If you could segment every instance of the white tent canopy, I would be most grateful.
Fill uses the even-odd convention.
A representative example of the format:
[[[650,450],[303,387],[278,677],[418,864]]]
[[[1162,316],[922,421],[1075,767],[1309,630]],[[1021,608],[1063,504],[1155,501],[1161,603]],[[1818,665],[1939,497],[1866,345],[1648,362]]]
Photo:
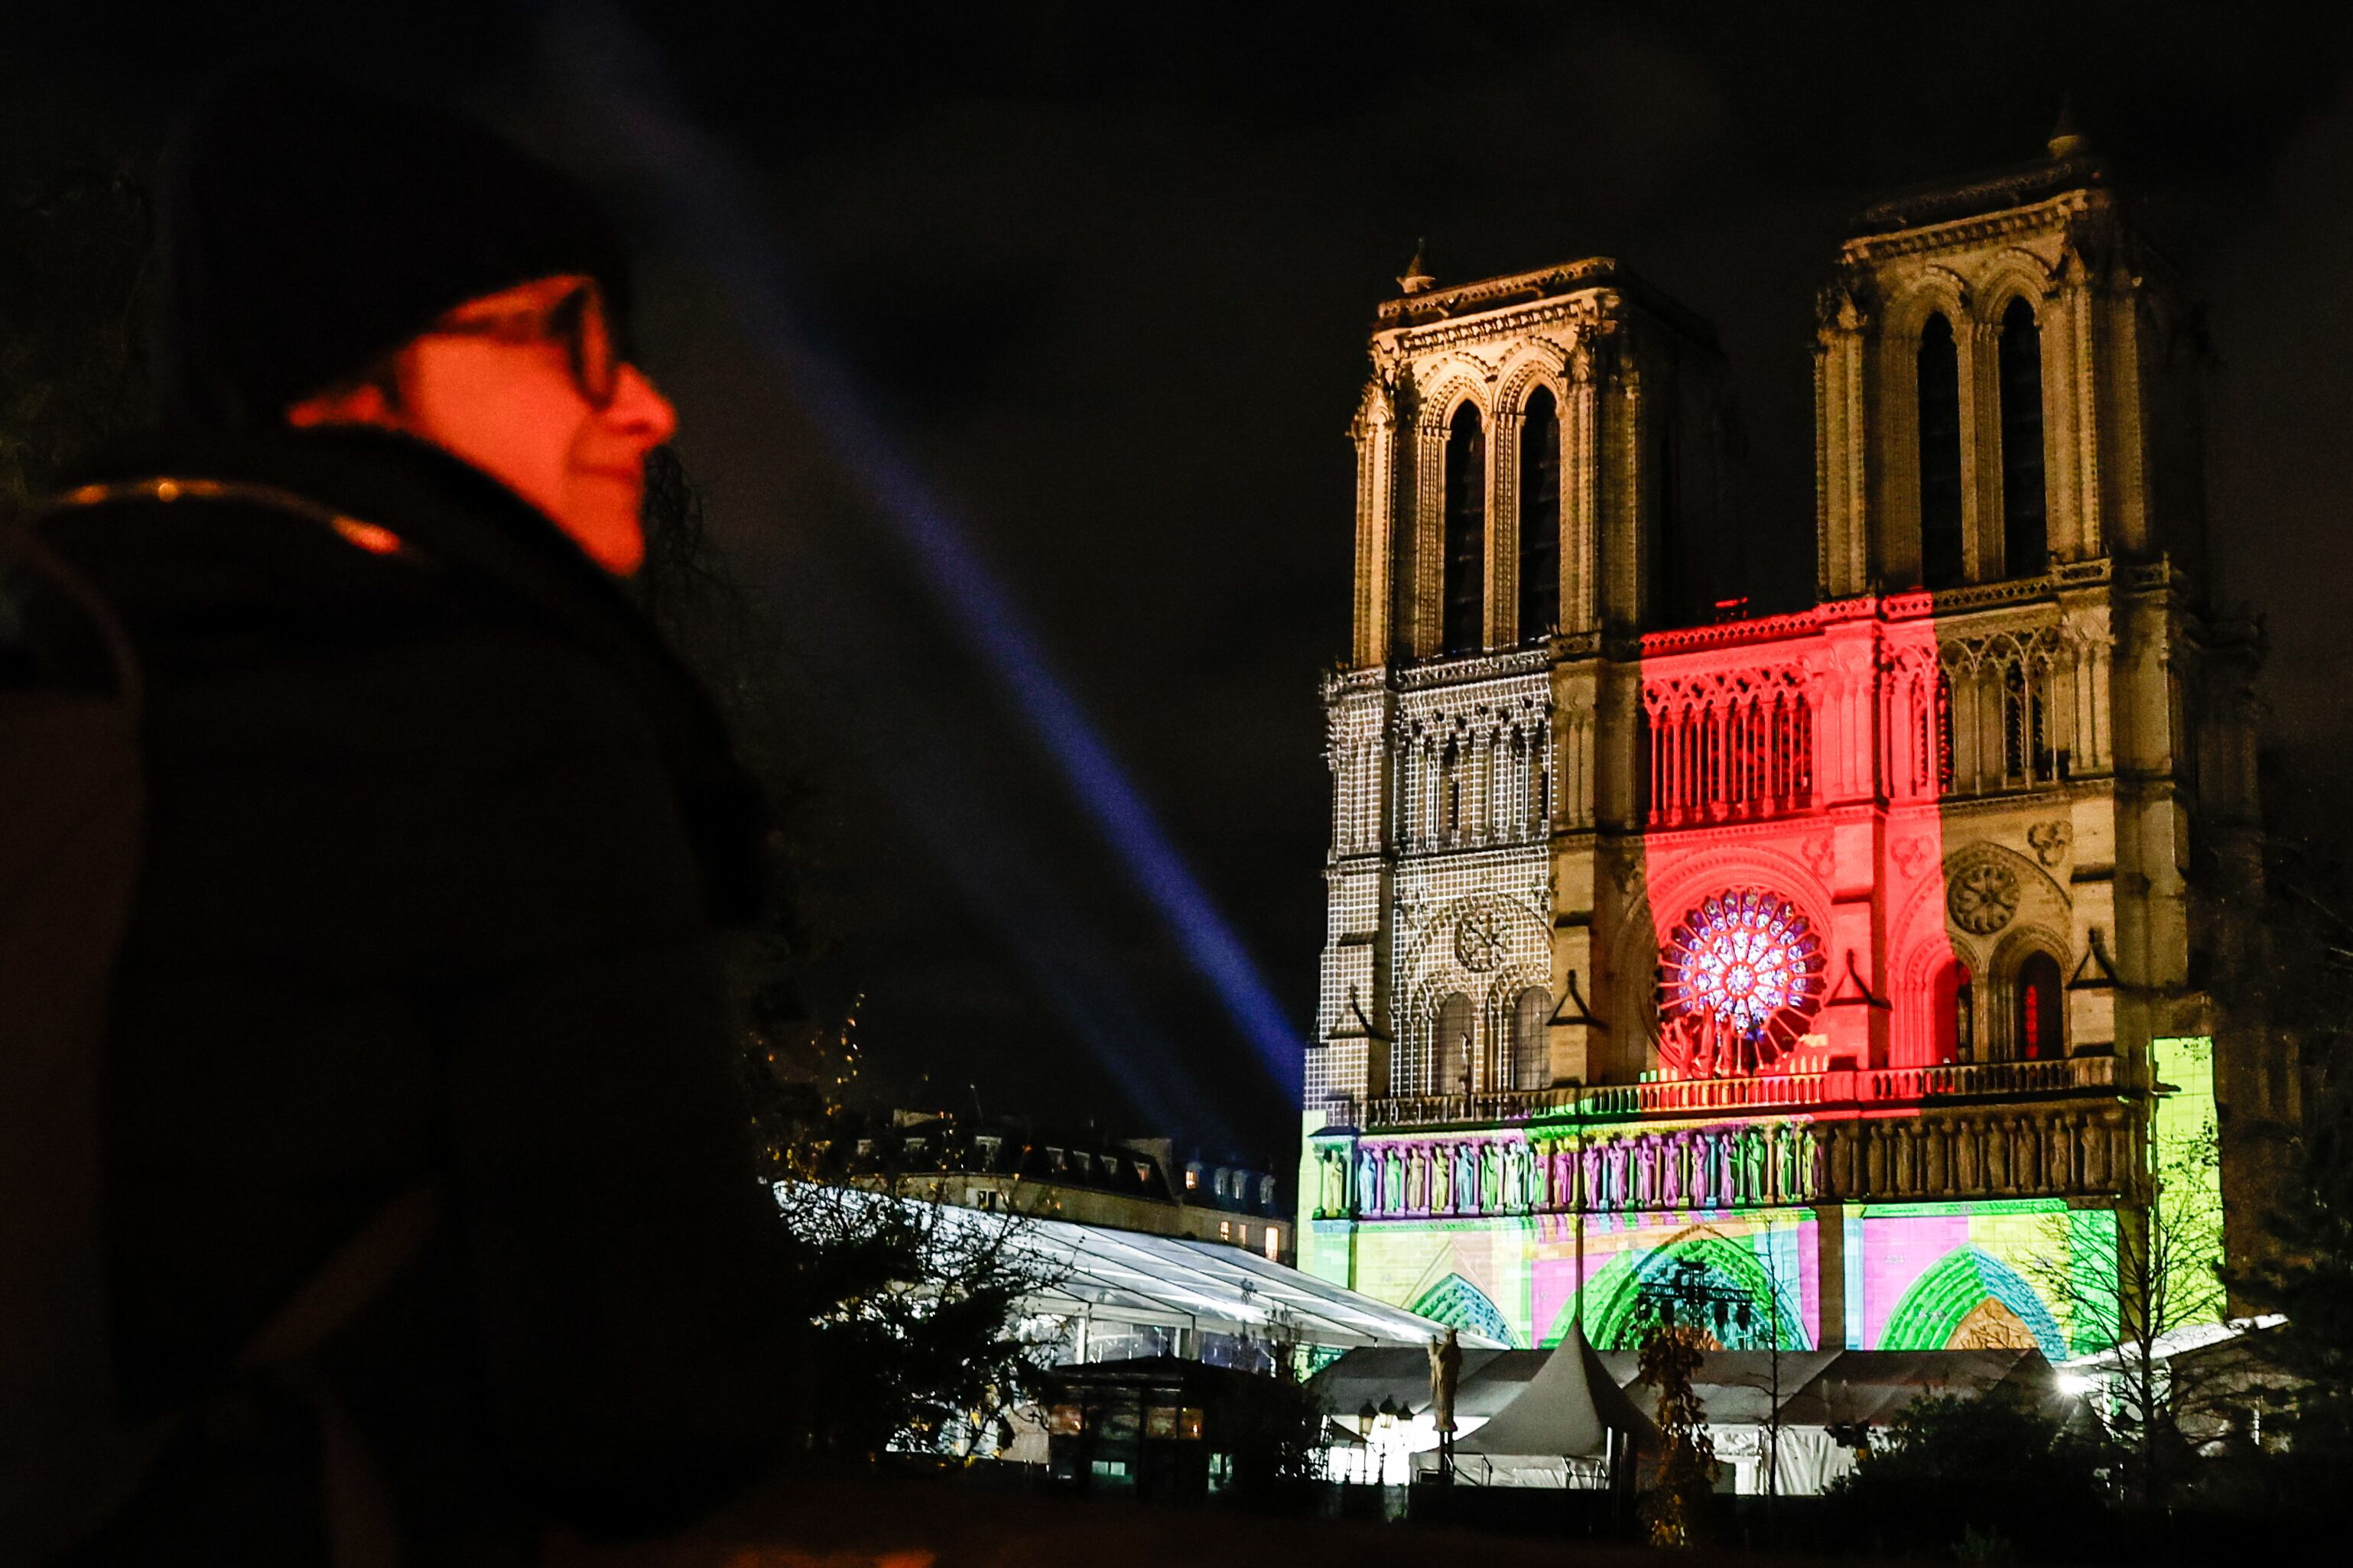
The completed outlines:
[[[1710,1352],[1692,1380],[1720,1459],[1733,1468],[1738,1490],[1761,1490],[1768,1484],[1786,1494],[1814,1493],[1852,1467],[1854,1456],[1830,1430],[1852,1423],[1883,1424],[1924,1392],[1978,1394],[2009,1384],[2060,1411],[2067,1401],[2042,1353],[2030,1348],[1928,1352]],[[1644,1440],[1651,1440],[1655,1391],[1639,1382],[1635,1352],[1586,1350],[1573,1361],[1555,1350],[1466,1353],[1455,1413],[1466,1428],[1455,1445],[1459,1475],[1477,1485],[1551,1486],[1593,1484],[1590,1460],[1577,1456],[1593,1451],[1577,1397],[1577,1367],[1593,1409],[1609,1418],[1611,1394],[1632,1410]],[[1414,1432],[1397,1442],[1412,1452],[1411,1469],[1429,1469],[1437,1438],[1427,1424],[1427,1357],[1404,1349],[1351,1351],[1317,1375],[1315,1385],[1342,1414],[1364,1405],[1409,1403],[1419,1414]]]
[[[1613,1430],[1637,1439],[1656,1431],[1633,1405],[1573,1325],[1570,1334],[1549,1354],[1515,1399],[1454,1447],[1455,1453],[1487,1456],[1599,1458],[1609,1451],[1609,1433]]]

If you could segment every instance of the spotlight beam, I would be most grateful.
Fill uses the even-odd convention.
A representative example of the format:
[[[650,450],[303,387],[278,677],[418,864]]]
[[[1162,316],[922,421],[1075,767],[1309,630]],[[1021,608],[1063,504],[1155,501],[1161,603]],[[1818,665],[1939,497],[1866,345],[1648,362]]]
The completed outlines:
[[[556,11],[550,42],[565,79],[605,113],[617,157],[657,192],[712,269],[727,283],[754,338],[777,365],[913,558],[923,580],[1000,684],[1063,777],[1073,797],[1278,1086],[1297,1092],[1302,1043],[1251,956],[1060,674],[1011,595],[913,468],[843,369],[811,342],[801,327],[776,246],[754,217],[760,204],[727,151],[676,110],[650,44],[609,4],[580,4]]]

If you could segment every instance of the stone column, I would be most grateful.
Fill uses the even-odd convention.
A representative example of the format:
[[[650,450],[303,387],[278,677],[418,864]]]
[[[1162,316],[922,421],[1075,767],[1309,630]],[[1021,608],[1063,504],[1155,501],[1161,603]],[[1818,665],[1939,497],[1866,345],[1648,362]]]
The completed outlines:
[[[1443,425],[1422,421],[1414,426],[1416,455],[1410,525],[1414,545],[1415,566],[1410,588],[1412,610],[1407,634],[1412,652],[1419,657],[1435,657],[1442,648],[1444,481],[1447,431]]]
[[[1815,1206],[1818,1288],[1818,1310],[1813,1328],[1816,1349],[1861,1348],[1849,1345],[1847,1331],[1846,1205],[1828,1202]]]
[[[1998,326],[1978,321],[1966,312],[1953,324],[1957,352],[1961,419],[1963,568],[1968,582],[1998,578],[2002,558],[2002,515],[1999,440]]]
[[[2063,560],[2086,560],[2102,553],[2105,548],[2098,448],[2101,434],[2097,398],[2095,310],[2087,273],[2080,255],[2071,243],[2063,259],[2060,283],[2048,300],[2044,335],[2045,418],[2052,430],[2046,450],[2060,460],[2049,471],[2054,503],[2052,550]]]
[[[1517,640],[1519,509],[1516,486],[1522,419],[1518,412],[1498,409],[1491,416],[1487,445],[1487,503],[1485,647],[1508,647]]]
[[[1357,451],[1356,540],[1354,662],[1359,668],[1384,663],[1391,645],[1395,560],[1395,409],[1389,387],[1377,378],[1368,384],[1351,431]]]
[[[1825,598],[1852,597],[1868,591],[1871,569],[1865,418],[1864,317],[1852,296],[1841,288],[1827,291],[1820,309],[1814,353],[1817,548],[1820,594]]]
[[[1598,626],[1598,556],[1601,483],[1600,424],[1592,353],[1581,340],[1569,350],[1567,396],[1559,412],[1561,447],[1560,499],[1561,511],[1559,627],[1566,635],[1589,632]]]
[[[1640,629],[1648,608],[1648,586],[1655,576],[1656,563],[1649,562],[1642,525],[1646,485],[1651,481],[1641,459],[1645,414],[1642,378],[1623,329],[1607,322],[1600,330],[1615,333],[1595,402],[1599,424],[1596,564],[1599,626],[1612,632],[1628,633]]]

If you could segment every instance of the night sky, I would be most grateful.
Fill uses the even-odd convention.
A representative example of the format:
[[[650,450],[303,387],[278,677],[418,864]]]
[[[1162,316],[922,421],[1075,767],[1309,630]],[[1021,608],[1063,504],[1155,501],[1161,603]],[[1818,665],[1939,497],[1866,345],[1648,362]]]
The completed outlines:
[[[1006,681],[959,605],[887,521],[889,496],[922,491],[987,570],[1253,959],[1294,1036],[1311,1027],[1327,811],[1316,681],[1346,646],[1354,466],[1344,432],[1362,381],[1366,325],[1420,237],[1441,282],[1610,254],[1717,324],[1739,402],[1736,507],[1756,608],[1800,604],[1811,587],[1810,306],[1850,212],[1872,191],[2036,155],[2064,95],[2209,305],[2222,366],[2210,387],[2211,492],[2223,602],[2268,612],[2270,730],[2298,821],[2345,783],[2353,671],[2341,635],[2353,573],[2353,125],[2345,23],[2190,5],[1905,6],[1082,5],[798,7],[677,2],[631,12],[555,5],[358,18],[290,5],[185,5],[167,22],[107,29],[83,6],[16,30],[0,56],[0,168],[11,191],[74,158],[146,157],[194,72],[263,52],[469,105],[596,180],[627,219],[644,260],[643,360],[682,410],[681,451],[751,614],[729,621],[754,751],[794,784],[803,910],[822,947],[807,989],[819,1009],[860,995],[869,1057],[903,1101],[1159,1131],[1288,1162],[1294,1107],[1039,737],[1039,690]],[[708,134],[666,141],[629,104]],[[787,310],[781,327],[745,291],[753,276]],[[704,221],[732,181],[731,233]]]

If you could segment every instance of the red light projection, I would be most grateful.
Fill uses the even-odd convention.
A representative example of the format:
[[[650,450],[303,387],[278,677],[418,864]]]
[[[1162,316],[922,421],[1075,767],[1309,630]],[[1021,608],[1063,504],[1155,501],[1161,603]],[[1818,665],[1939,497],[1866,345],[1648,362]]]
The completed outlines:
[[[1833,602],[1799,614],[1651,634],[1643,637],[1640,693],[1642,746],[1635,774],[1651,951],[1622,951],[1621,963],[1656,966],[1655,1054],[1627,1052],[1619,1067],[1688,1080],[1926,1066],[1967,1058],[1973,1046],[1968,978],[1946,935],[1949,897],[1940,808],[1953,784],[1952,697],[1934,633],[1930,595],[1917,593]],[[2015,1027],[2024,1052],[2054,1026],[2041,1017]]]

